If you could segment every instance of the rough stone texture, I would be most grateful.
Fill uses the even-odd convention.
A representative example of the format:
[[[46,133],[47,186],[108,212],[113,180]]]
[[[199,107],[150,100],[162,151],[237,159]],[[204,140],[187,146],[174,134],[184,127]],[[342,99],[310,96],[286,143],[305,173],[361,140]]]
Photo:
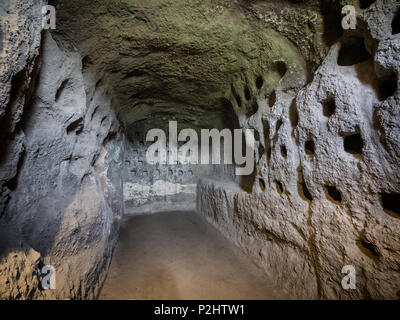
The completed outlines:
[[[369,9],[358,11],[359,29],[343,34],[341,42],[334,45],[315,74],[313,81],[294,96],[288,95],[284,88],[288,80],[284,77],[276,89],[274,104],[270,106],[261,93],[259,113],[240,124],[258,130],[259,143],[266,152],[260,154],[252,195],[226,183],[204,180],[198,186],[198,211],[202,213],[255,260],[274,279],[276,286],[282,288],[293,298],[354,299],[358,298],[395,299],[399,297],[400,281],[399,233],[400,229],[399,211],[400,177],[399,141],[400,93],[398,88],[400,65],[400,39],[398,35],[392,35],[390,25],[399,4],[394,1],[376,1]],[[357,290],[347,290],[341,288],[342,268],[346,265],[354,265],[357,272]],[[384,203],[382,194],[391,194],[397,203]],[[361,45],[354,46],[354,37],[362,38]]]
[[[0,221],[0,299],[18,299],[35,298],[40,279],[40,266],[41,258],[40,254],[29,246],[24,240],[20,238],[18,230],[7,224],[3,221]]]
[[[0,138],[1,142],[0,171],[0,218],[3,214],[5,207],[9,199],[11,184],[17,173],[17,168],[24,149],[23,144],[24,135],[19,126],[25,107],[29,102],[31,93],[29,89],[40,46],[41,16],[40,18],[41,1],[11,1],[5,0],[0,4],[0,40],[1,44],[0,59]]]
[[[16,177],[18,173],[18,167],[24,152],[24,143],[25,135],[20,126],[23,113],[31,98],[31,90],[29,90],[32,80],[35,76],[34,68],[38,66],[37,58],[40,46],[41,16],[40,18],[41,1],[28,0],[6,1],[0,3],[0,120],[0,148],[1,152],[0,161],[0,292],[0,299],[32,298],[37,290],[39,281],[38,279],[40,254],[29,246],[22,238],[15,227],[7,225],[2,219],[7,205],[10,200]]]
[[[180,127],[205,128],[224,128],[228,126],[226,115],[232,108],[225,102],[235,96],[246,102],[244,89],[247,85],[251,93],[257,91],[255,81],[258,76],[263,76],[265,81],[272,85],[278,78],[277,62],[296,59],[292,47],[304,53],[310,70],[314,70],[326,52],[324,41],[323,17],[317,0],[296,4],[291,2],[230,0],[159,0],[155,1],[103,0],[95,2],[89,0],[56,1],[59,20],[58,36],[72,40],[90,63],[107,72],[107,84],[117,102],[118,115],[125,124],[129,133],[138,129],[144,132],[151,128],[168,126],[168,120],[177,120]]]
[[[146,153],[151,142],[141,141],[140,137],[135,136],[133,140],[126,140],[124,171],[123,177],[124,181],[124,196],[125,214],[132,215],[181,210],[188,211],[194,211],[196,207],[196,187],[199,177],[206,176],[221,177],[234,179],[234,170],[233,165],[210,165],[178,164],[173,165],[161,164],[150,164],[147,162]]]
[[[42,43],[41,68],[36,84],[32,89],[32,102],[23,111],[24,118],[20,126],[23,155],[18,165],[18,173],[12,184],[12,189],[2,219],[2,227],[7,230],[12,226],[17,232],[13,246],[4,245],[5,251],[1,256],[1,285],[18,283],[11,291],[0,291],[0,298],[95,298],[103,282],[109,265],[123,211],[121,166],[124,158],[124,138],[106,93],[88,69],[82,68],[81,56],[75,52],[62,52],[49,33],[45,31]],[[57,272],[57,289],[44,291],[38,285],[38,259],[41,267],[46,264],[54,266]],[[22,246],[18,245],[18,238],[23,239]],[[14,268],[20,264],[20,271]]]
[[[400,150],[399,77],[400,35],[391,33],[398,27],[392,23],[400,4],[392,0],[378,0],[363,10],[357,0],[306,1],[188,0],[129,1],[125,0],[69,0],[49,1],[57,7],[57,31],[41,32],[41,0],[7,1],[0,3],[0,140],[0,298],[95,298],[104,280],[125,206],[132,212],[142,205],[152,210],[173,201],[197,200],[198,209],[257,262],[290,298],[397,298],[400,290],[399,239]],[[157,167],[144,165],[143,136],[149,128],[165,128],[170,120],[177,120],[180,128],[250,128],[255,130],[256,171],[254,175],[233,181],[231,168]],[[57,291],[40,291],[40,269],[45,264],[55,265],[57,272]],[[357,30],[342,32],[340,9],[345,4],[355,4],[358,12]],[[352,264],[357,268],[357,290],[346,291],[340,286],[342,266]],[[167,190],[173,197],[159,196],[160,182],[177,190]],[[200,181],[196,194],[192,189],[199,176],[214,176]],[[184,189],[190,190],[189,198],[181,197]]]

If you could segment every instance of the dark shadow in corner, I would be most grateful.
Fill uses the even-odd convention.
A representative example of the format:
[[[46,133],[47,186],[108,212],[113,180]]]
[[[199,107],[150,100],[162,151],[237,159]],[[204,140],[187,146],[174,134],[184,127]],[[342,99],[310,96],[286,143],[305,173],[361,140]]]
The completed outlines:
[[[342,18],[341,11],[341,6],[340,1],[335,0],[333,1],[320,0],[320,11],[324,17],[323,26],[323,39],[326,45],[330,46],[337,42],[341,38],[343,34],[343,29],[341,25]]]

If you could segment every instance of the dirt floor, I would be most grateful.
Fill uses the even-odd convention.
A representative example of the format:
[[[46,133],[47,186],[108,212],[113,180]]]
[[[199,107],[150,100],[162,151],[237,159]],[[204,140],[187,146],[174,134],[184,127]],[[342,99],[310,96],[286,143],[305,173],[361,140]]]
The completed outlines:
[[[99,299],[275,299],[280,298],[271,287],[270,282],[260,269],[251,262],[236,246],[231,243],[217,230],[196,213],[188,212],[169,212],[129,218],[123,226],[108,276]]]

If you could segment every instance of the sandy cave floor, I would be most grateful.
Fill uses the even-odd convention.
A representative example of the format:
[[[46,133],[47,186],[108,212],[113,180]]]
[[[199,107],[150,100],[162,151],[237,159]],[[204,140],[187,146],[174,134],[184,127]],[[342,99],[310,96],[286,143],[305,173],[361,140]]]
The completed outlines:
[[[279,295],[271,288],[271,283],[261,270],[233,244],[226,239],[220,232],[194,212],[169,212],[142,216],[130,217],[122,227],[110,270],[99,299],[249,299],[278,299]]]

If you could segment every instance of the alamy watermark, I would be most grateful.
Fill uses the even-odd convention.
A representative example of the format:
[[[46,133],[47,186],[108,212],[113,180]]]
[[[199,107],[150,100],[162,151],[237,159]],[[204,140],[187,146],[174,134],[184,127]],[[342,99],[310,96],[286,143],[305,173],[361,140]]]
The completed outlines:
[[[146,136],[146,142],[154,142],[147,150],[146,155],[146,159],[149,164],[167,164],[171,165],[180,164],[191,164],[195,165],[200,164],[237,164],[236,175],[249,175],[254,171],[255,147],[254,129],[234,129],[232,137],[232,131],[228,129],[224,129],[220,131],[216,129],[201,129],[201,140],[199,148],[199,138],[197,132],[192,129],[184,129],[178,133],[176,121],[169,121],[168,144],[167,141],[167,134],[161,129],[153,129],[149,130]],[[179,147],[178,142],[187,142]],[[221,140],[223,140],[223,152],[221,149]],[[243,156],[243,149],[245,149],[245,153]]]
[[[352,5],[345,5],[341,12],[344,16],[341,23],[343,29],[347,30],[352,29],[352,30],[356,29],[357,18],[356,15],[356,8]],[[44,5],[41,10],[43,16],[42,21],[42,28],[46,30],[51,29],[56,29],[56,10],[54,6],[50,5]]]
[[[352,265],[347,265],[343,267],[341,272],[347,275],[342,279],[341,284],[343,289],[348,290],[352,290],[356,289],[356,270],[354,266]]]
[[[41,11],[43,16],[42,19],[42,28],[46,30],[51,29],[56,29],[56,10],[54,6],[50,5],[45,5],[47,6],[43,6]]]
[[[342,15],[344,15],[343,19],[342,20],[342,27],[345,31],[346,30],[352,29],[352,30],[356,29],[357,18],[356,15],[356,10],[354,6],[350,5],[347,5],[342,8]]]
[[[56,270],[53,266],[49,265],[45,265],[41,270],[41,277],[42,275],[41,285],[42,289],[47,290],[55,290],[56,288]]]

